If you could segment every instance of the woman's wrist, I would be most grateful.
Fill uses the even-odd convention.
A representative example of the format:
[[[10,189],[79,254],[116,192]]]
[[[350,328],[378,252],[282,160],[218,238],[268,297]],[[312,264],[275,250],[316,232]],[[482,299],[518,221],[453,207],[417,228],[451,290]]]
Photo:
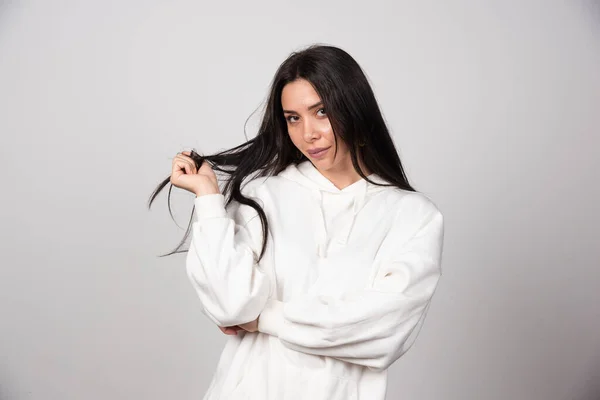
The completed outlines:
[[[212,186],[204,186],[197,188],[194,192],[197,198],[205,195],[216,194],[220,194],[220,191],[218,187]]]
[[[195,209],[195,213],[199,220],[224,217],[227,215],[225,205],[225,199],[223,195],[219,193],[214,194],[206,194],[198,196],[194,199]]]

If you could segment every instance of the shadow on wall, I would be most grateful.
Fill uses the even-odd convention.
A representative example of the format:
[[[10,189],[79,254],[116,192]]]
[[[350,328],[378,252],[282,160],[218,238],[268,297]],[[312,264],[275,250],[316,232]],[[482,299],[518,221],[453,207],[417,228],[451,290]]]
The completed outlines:
[[[9,17],[10,12],[15,10],[11,10],[11,8],[14,8],[14,1],[8,0],[0,0],[0,28],[9,25],[5,22]]]
[[[13,1],[9,0],[0,0],[0,18],[3,16],[11,4],[14,3]]]
[[[592,370],[589,371],[587,378],[583,383],[582,386],[581,396],[575,397],[578,400],[600,400],[600,358],[598,358],[595,363]]]
[[[594,20],[598,22],[600,22],[600,0],[587,0],[584,2],[585,12],[588,12],[595,17]]]
[[[583,396],[578,398],[578,400],[600,400],[600,388],[598,388],[598,384],[592,384],[592,389],[591,389],[584,391],[584,395]]]

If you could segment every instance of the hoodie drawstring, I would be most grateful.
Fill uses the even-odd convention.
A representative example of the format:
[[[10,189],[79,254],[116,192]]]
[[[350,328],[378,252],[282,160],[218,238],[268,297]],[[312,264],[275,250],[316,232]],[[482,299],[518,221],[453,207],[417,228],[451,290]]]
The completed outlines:
[[[318,209],[320,220],[317,236],[317,251],[319,258],[325,258],[327,255],[327,232],[326,223],[323,206],[323,197],[321,191],[315,188],[312,192],[314,196],[318,203]]]
[[[344,227],[341,231],[340,236],[337,240],[338,245],[346,245],[353,228],[357,215],[364,206],[367,192],[367,183],[364,181],[364,186],[357,194],[353,194],[353,199],[351,217]],[[328,238],[324,208],[323,203],[323,194],[321,190],[317,189],[312,189],[313,197],[317,200],[319,216],[320,217],[319,230],[317,234],[317,240],[318,244],[317,253],[320,258],[324,258],[327,256]]]
[[[336,196],[352,196],[351,210],[345,209],[346,215],[340,215],[341,220],[334,216],[336,226],[331,233],[337,232],[334,239],[336,245],[343,246],[347,245],[358,214],[366,203],[367,194],[370,196],[380,189],[373,187],[371,183],[364,180],[351,185],[360,185],[349,190],[338,189],[326,178],[321,174],[311,162],[305,161],[297,165],[292,164],[278,175],[309,188],[318,209],[320,221],[317,221],[315,236],[317,244],[317,253],[320,258],[327,258],[329,244],[327,228],[328,230],[328,220],[326,219],[324,195],[332,195],[335,203]],[[387,184],[387,182],[374,174],[370,174],[369,179],[377,183]],[[336,208],[335,204],[331,207]]]

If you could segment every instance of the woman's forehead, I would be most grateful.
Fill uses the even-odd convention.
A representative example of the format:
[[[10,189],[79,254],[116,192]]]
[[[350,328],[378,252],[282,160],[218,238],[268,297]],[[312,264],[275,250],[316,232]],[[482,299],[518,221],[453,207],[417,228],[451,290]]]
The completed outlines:
[[[291,82],[284,86],[281,97],[283,108],[287,110],[292,110],[296,111],[305,110],[320,102],[321,100],[318,94],[310,83],[304,79],[301,79]]]

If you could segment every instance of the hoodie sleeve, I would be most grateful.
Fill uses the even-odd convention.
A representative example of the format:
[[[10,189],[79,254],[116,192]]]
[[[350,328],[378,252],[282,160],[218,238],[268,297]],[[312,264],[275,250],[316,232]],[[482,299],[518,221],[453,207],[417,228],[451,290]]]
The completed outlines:
[[[270,286],[269,277],[256,261],[262,246],[262,226],[257,214],[252,208],[234,203],[226,211],[224,195],[220,194],[213,194],[196,197],[194,201],[196,220],[192,225],[192,238],[186,261],[187,274],[199,298],[204,313],[218,326],[232,326],[252,321],[257,318],[264,307],[269,296]]]
[[[279,337],[284,345],[294,350],[310,354],[329,357],[379,370],[386,369],[411,347],[422,324],[441,273],[440,266],[443,237],[443,218],[441,213],[429,202],[427,207],[419,207],[418,217],[409,217],[414,221],[407,221],[406,216],[396,221],[381,245],[378,256],[372,266],[375,270],[373,279],[367,283],[364,290],[348,293],[343,296],[334,298],[323,296],[306,295],[284,303],[273,299],[269,300],[259,319],[259,331]]]

